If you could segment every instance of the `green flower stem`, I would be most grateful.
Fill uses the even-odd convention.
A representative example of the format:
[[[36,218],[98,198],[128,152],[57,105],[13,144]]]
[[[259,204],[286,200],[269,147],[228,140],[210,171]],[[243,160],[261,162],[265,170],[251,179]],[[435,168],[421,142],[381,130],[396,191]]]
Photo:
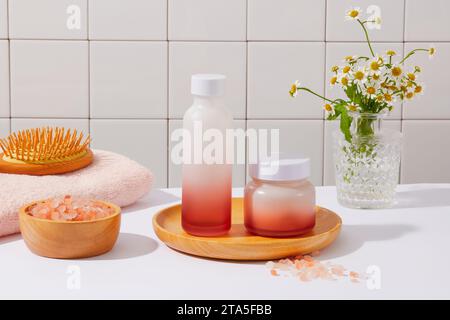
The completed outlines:
[[[357,19],[358,23],[360,24],[363,29],[366,39],[368,45],[371,53],[372,57],[376,57],[375,56],[373,49],[371,45],[371,41],[370,41],[368,33],[366,27],[365,28],[363,21],[362,23],[360,19]]]
[[[336,102],[334,101],[329,99],[305,87],[298,87],[297,90],[303,90],[308,92],[320,98],[333,104]]]
[[[405,61],[410,57],[416,53],[414,52],[420,51],[424,51],[428,52],[430,50],[422,48],[417,48],[419,49],[415,49],[409,52],[399,63],[399,64],[403,64],[404,62]]]

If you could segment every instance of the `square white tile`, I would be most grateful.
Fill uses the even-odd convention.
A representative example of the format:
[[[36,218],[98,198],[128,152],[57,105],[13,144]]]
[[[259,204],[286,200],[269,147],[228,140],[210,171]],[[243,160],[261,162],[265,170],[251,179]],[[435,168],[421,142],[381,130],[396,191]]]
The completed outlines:
[[[450,70],[450,43],[434,43],[437,51],[434,57],[430,60],[426,52],[419,52],[413,55],[405,64],[407,68],[413,70],[415,65],[419,65],[422,70],[417,80],[420,83],[424,83],[424,88],[423,95],[417,96],[413,100],[404,102],[403,115],[404,119],[450,119],[450,89],[448,80],[446,78]],[[412,49],[420,47],[428,49],[431,44],[427,43],[405,43],[405,55]]]
[[[15,39],[87,39],[87,0],[41,0],[37,1],[23,0],[14,0],[9,2],[9,30],[10,38]]]
[[[169,118],[181,118],[186,110],[192,105],[192,98],[190,90],[191,80],[191,75],[198,73],[218,73],[227,75],[225,101],[228,108],[233,114],[234,118],[245,118],[246,98],[246,44],[238,42],[171,42],[169,45]]]
[[[339,120],[335,120],[333,121],[325,121],[324,138],[324,185],[335,185],[335,173],[333,155],[333,150],[334,134],[339,133]],[[393,130],[400,132],[401,130],[401,120],[386,120],[382,123],[383,129]]]
[[[25,118],[17,119],[13,118],[11,121],[11,132],[16,132],[20,130],[28,129],[32,128],[51,127],[63,127],[67,129],[75,129],[79,132],[82,132],[85,137],[89,134],[89,119],[37,119]]]
[[[374,29],[369,30],[370,39],[374,41],[389,41],[399,42],[403,41],[404,7],[404,0],[362,0],[358,1],[350,0],[327,0],[327,11],[326,34],[327,41],[365,41],[364,33],[357,21],[347,21],[345,17],[347,10],[353,7],[359,7],[361,10],[361,18],[364,20],[371,20],[374,16],[381,16],[382,22],[380,30]],[[370,12],[366,12],[369,8]]]
[[[11,113],[13,117],[71,118],[87,118],[89,114],[88,109],[88,46],[87,41],[48,41],[26,40],[14,40],[10,42],[11,68]]]
[[[447,138],[450,136],[450,121],[442,120],[403,120],[403,127],[404,143],[403,148],[401,174],[401,183],[423,183],[427,182],[444,183],[450,183],[450,172],[449,168],[450,158],[450,139]]]
[[[435,0],[431,1],[417,0],[406,0],[405,3],[405,41],[450,41],[450,20],[448,16],[450,11],[450,1],[446,0]]]
[[[167,118],[167,42],[125,41],[90,41],[90,109],[92,118]]]
[[[248,23],[247,36],[248,40],[267,40],[307,41],[324,40],[325,36],[325,6],[326,0],[248,0]]]
[[[317,186],[322,185],[323,157],[323,120],[247,120],[247,128],[258,129],[279,129],[279,151],[288,156],[298,157],[301,156],[310,158],[311,162],[311,175],[310,179],[313,184]],[[249,139],[247,149],[251,148]],[[267,136],[271,136],[270,131]],[[267,149],[270,150],[270,145]]]
[[[162,40],[167,39],[167,0],[94,0],[89,2],[89,38],[97,40]]]
[[[182,128],[182,120],[169,120],[169,157],[168,161],[169,179],[169,187],[181,187],[182,181],[182,164],[175,164],[172,160],[171,153],[175,145],[179,144],[181,140],[172,140],[172,133],[177,129]],[[243,164],[233,164],[233,187],[243,187],[245,184],[245,163]],[[245,120],[234,120],[234,127],[239,128],[245,130]],[[236,143],[235,145],[235,155],[237,151],[238,152]],[[244,150],[239,151],[245,153],[245,147]]]
[[[335,65],[341,66],[344,65],[343,60],[345,56],[352,55],[358,55],[370,57],[370,51],[366,43],[327,43],[326,58],[326,77],[325,90],[327,97],[332,99],[345,98],[345,94],[339,86],[333,87],[330,84],[330,78],[334,75],[331,71],[331,67]],[[394,50],[397,54],[393,61],[400,61],[403,57],[403,43],[373,43],[373,51],[381,55],[390,49]],[[394,104],[394,109],[389,116],[390,119],[401,119],[402,102],[398,102]]]
[[[303,91],[295,99],[289,96],[290,87],[295,80],[299,80],[302,85],[308,87],[323,96],[324,90],[324,70],[325,48],[323,43],[266,42],[265,42],[250,42],[248,46],[248,69],[247,114],[248,118],[297,118],[320,119],[323,115],[323,100]]]
[[[167,120],[100,120],[96,119],[90,121],[92,144],[93,148],[112,151],[122,154],[136,161],[150,169],[154,176],[154,187],[167,187]]]
[[[246,1],[240,0],[168,0],[169,7],[168,14],[168,20],[169,40],[210,40],[219,41],[223,40],[232,41],[242,41],[246,39]]]
[[[7,0],[0,0],[0,39],[7,39],[8,37],[8,4]]]
[[[9,42],[6,40],[0,40],[0,117],[10,117],[10,96],[9,75]]]
[[[8,136],[10,132],[10,119],[5,119],[1,118],[0,121],[0,138],[4,138]]]

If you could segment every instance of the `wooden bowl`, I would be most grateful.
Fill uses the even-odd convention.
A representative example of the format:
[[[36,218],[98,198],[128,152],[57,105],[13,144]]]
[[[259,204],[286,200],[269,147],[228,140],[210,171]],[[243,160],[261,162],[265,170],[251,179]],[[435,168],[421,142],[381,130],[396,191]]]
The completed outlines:
[[[23,207],[19,211],[19,215],[20,229],[24,240],[28,248],[34,253],[38,255],[51,258],[68,259],[85,258],[104,254],[112,249],[118,237],[120,229],[121,213],[120,207],[107,202],[95,200],[108,206],[114,209],[115,213],[107,217],[89,221],[57,221],[37,218],[32,216],[27,213],[27,208],[41,201],[34,202]]]
[[[244,225],[243,204],[243,198],[232,198],[232,226],[230,231],[226,236],[212,237],[199,237],[188,234],[181,227],[181,205],[179,204],[163,209],[153,217],[153,227],[157,236],[168,246],[179,251],[198,256],[228,260],[270,260],[284,258],[301,254],[311,253],[329,246],[339,235],[342,222],[340,217],[330,210],[320,207],[316,207],[316,225],[311,231],[298,237],[280,238],[273,238],[257,236],[247,232]]]

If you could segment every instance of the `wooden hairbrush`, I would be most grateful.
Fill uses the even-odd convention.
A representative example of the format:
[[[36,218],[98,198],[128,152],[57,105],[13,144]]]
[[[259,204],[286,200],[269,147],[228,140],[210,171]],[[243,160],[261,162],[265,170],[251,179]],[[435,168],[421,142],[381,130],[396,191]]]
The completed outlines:
[[[43,128],[28,129],[13,133],[4,139],[0,139],[0,148],[4,151],[0,155],[0,173],[38,175],[50,175],[71,172],[85,167],[92,163],[93,159],[93,154],[89,147],[90,139],[88,135],[83,141],[83,133],[78,134],[76,130],[66,130],[63,128],[52,128],[47,127]]]

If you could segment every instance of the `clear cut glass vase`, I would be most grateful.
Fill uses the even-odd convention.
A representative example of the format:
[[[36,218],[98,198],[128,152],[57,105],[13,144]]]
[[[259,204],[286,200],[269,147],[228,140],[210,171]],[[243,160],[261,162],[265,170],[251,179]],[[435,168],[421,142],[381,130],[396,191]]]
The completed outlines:
[[[401,153],[401,133],[393,130],[385,129],[382,122],[386,114],[374,114],[353,112],[349,114],[352,119],[351,128],[352,142],[348,142],[340,131],[334,135],[334,154],[335,174],[338,200],[341,205],[352,208],[386,208],[394,205],[395,195],[395,190],[399,180],[399,172]]]

